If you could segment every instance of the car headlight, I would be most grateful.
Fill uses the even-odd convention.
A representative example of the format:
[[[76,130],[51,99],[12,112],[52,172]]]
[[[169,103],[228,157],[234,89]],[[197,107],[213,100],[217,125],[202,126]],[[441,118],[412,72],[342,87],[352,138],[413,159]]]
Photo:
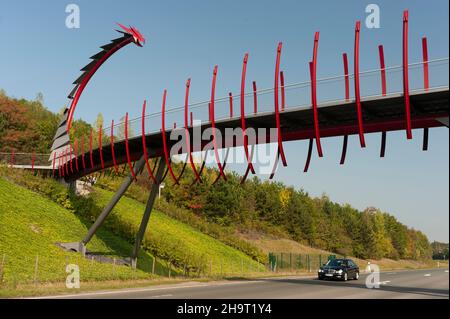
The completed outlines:
[[[319,272],[323,272],[323,269],[319,269]]]
[[[342,274],[343,272],[343,270],[341,269],[337,271],[338,274]]]

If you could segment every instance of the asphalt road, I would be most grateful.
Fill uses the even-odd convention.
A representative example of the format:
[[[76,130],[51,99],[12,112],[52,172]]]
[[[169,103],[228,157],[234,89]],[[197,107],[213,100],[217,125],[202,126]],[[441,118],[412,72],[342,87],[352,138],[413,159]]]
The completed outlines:
[[[105,291],[75,294],[62,296],[53,296],[49,298],[86,298],[90,299],[103,298],[142,299],[160,299],[165,298],[188,299],[225,299],[229,298],[238,299],[316,299],[349,298],[379,299],[386,298],[449,298],[449,274],[447,269],[433,269],[429,270],[397,271],[380,273],[379,288],[368,289],[365,284],[367,275],[362,274],[358,281],[351,280],[347,282],[335,281],[320,281],[315,278],[299,277],[269,278],[251,280],[206,282],[192,282],[173,285],[152,286],[147,288],[141,288]]]

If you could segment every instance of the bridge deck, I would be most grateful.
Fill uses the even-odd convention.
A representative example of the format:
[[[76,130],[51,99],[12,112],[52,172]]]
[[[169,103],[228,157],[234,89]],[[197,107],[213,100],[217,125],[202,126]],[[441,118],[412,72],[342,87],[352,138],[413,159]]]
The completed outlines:
[[[365,133],[370,133],[401,130],[405,129],[405,116],[403,94],[398,93],[389,95],[363,98],[362,103]],[[439,119],[449,117],[449,87],[421,90],[410,93],[412,126],[415,129],[445,126]],[[355,101],[340,101],[319,106],[319,119],[321,135],[323,138],[358,134],[358,125]],[[283,141],[300,140],[314,138],[314,133],[312,107],[291,107],[280,114],[282,135]],[[275,115],[273,111],[246,117],[246,124],[248,129],[275,128]],[[158,132],[146,135],[147,150],[149,158],[159,157],[163,155],[162,133]],[[94,149],[93,154],[94,169],[90,167],[89,155],[85,155],[87,169],[65,175],[67,180],[76,179],[94,172],[101,170],[99,149]],[[132,161],[138,160],[143,155],[142,136],[137,136],[129,139],[130,155]],[[216,128],[225,136],[225,128],[241,128],[240,118],[229,119],[216,121]],[[127,162],[125,146],[125,140],[115,142],[114,147],[117,165],[123,164]],[[112,167],[113,163],[111,149],[104,145],[103,152],[104,168]],[[225,140],[224,144],[228,147],[242,146],[242,138],[234,138],[233,141]],[[169,148],[178,141],[171,141],[169,137],[171,130],[166,131]],[[211,127],[211,123],[204,123],[200,126],[201,131]],[[203,141],[202,147],[205,145],[211,141]],[[255,141],[264,145],[267,141]],[[81,163],[81,155],[77,158]],[[225,145],[218,145],[222,149]],[[193,128],[189,128],[190,134]]]

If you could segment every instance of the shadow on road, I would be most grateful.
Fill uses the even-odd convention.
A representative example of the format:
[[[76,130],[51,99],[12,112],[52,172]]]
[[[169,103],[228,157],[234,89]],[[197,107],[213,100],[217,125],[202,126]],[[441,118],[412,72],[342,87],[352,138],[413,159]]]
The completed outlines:
[[[301,279],[295,279],[269,278],[257,279],[260,281],[287,283],[302,285],[318,286],[325,287],[330,287],[334,288],[338,287],[347,288],[356,288],[368,290],[365,284],[365,278],[361,277],[358,281],[349,281],[345,282],[341,281],[323,280],[318,280],[317,278]],[[392,285],[380,285],[380,288],[374,288],[369,290],[383,291],[395,293],[406,294],[417,294],[432,297],[449,297],[449,290],[443,289],[437,289],[418,287],[390,286]]]

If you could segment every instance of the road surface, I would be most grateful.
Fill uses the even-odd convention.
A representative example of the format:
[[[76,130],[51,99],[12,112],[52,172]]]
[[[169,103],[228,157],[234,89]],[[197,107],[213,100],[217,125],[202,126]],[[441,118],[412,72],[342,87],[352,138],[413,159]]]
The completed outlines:
[[[103,298],[138,299],[161,299],[165,298],[174,299],[278,299],[319,299],[342,298],[363,298],[367,299],[396,298],[449,298],[449,276],[448,269],[433,269],[429,270],[395,271],[380,273],[380,288],[368,289],[365,284],[367,275],[362,274],[358,281],[352,280],[347,282],[335,281],[320,281],[315,278],[307,277],[297,277],[269,278],[249,280],[208,282],[192,282],[170,285],[153,286],[146,288],[125,289],[46,297],[47,298],[86,298],[90,299]]]

